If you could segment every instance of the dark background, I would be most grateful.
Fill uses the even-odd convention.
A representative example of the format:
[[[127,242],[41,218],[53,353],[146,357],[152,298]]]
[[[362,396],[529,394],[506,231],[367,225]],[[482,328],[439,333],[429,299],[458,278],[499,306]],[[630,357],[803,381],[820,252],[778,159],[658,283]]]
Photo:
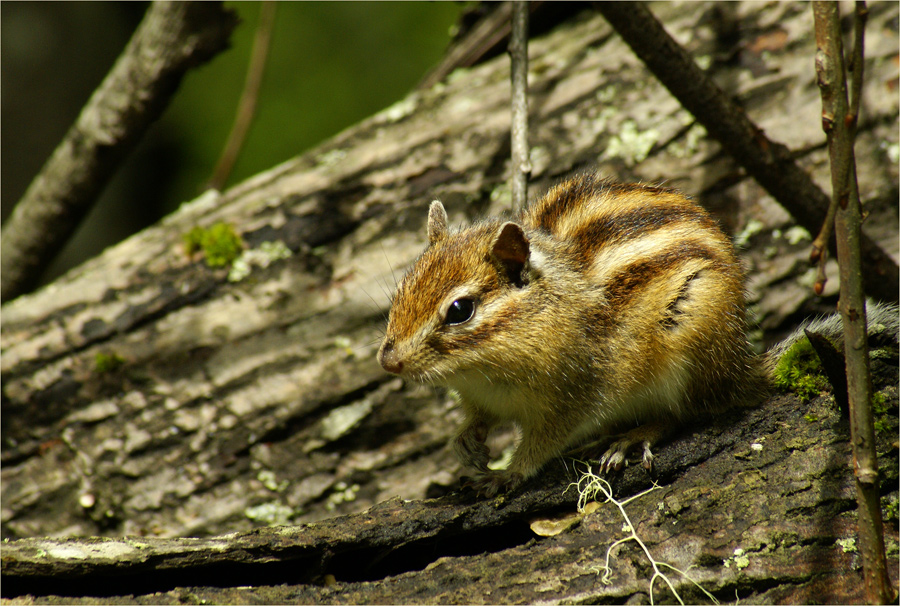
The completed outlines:
[[[255,119],[228,185],[287,160],[405,96],[441,56],[464,4],[453,2],[279,2],[277,7],[272,41]],[[129,39],[148,6],[143,2],[3,2],[0,6],[0,67],[3,79],[1,127],[2,142],[2,216],[4,221]],[[224,146],[242,89],[261,5],[257,2],[225,2],[227,7],[237,12],[242,22],[231,38],[231,48],[187,76],[169,108],[118,173],[78,231],[41,278],[43,284],[153,222],[201,193]]]

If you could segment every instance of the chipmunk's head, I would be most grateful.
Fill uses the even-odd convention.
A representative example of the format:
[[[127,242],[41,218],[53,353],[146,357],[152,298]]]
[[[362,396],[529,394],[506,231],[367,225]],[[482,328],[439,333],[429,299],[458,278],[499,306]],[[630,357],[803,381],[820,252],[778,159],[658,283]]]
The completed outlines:
[[[459,371],[483,365],[489,343],[504,333],[508,324],[516,321],[519,297],[528,287],[534,273],[530,263],[531,252],[529,238],[517,223],[486,222],[452,233],[448,230],[446,211],[439,201],[431,203],[428,220],[428,246],[401,281],[394,297],[384,340],[378,353],[378,361],[388,371],[416,381],[444,384],[449,376]]]

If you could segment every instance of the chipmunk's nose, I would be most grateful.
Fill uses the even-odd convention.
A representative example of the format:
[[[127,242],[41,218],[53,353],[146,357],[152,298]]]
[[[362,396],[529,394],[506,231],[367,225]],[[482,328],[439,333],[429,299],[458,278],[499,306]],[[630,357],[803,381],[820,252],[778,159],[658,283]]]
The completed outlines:
[[[402,373],[403,368],[403,363],[399,358],[394,348],[393,341],[386,338],[379,350],[377,357],[379,362],[386,371],[396,374]]]

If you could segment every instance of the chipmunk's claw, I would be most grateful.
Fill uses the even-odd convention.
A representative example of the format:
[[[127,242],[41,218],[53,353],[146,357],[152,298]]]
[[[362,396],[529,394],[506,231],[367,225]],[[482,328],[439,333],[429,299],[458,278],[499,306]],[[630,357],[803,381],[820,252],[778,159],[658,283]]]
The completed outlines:
[[[474,478],[464,478],[462,486],[464,488],[473,490],[481,497],[492,498],[501,493],[510,491],[521,483],[523,478],[520,473],[508,471],[491,471],[476,475]]]
[[[642,465],[646,470],[651,471],[653,464],[653,455],[651,451],[651,443],[649,440],[639,441],[635,441],[626,434],[615,441],[601,457],[599,461],[601,473],[607,473],[611,471],[618,471],[627,466],[629,452],[639,445],[641,446],[641,461]]]

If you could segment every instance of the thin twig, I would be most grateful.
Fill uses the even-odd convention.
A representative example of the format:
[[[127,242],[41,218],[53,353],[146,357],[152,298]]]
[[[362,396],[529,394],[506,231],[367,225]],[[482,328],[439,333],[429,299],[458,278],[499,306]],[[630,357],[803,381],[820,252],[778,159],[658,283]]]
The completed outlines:
[[[227,181],[238,158],[251,124],[255,116],[257,103],[265,69],[274,23],[276,4],[275,0],[266,0],[261,3],[259,21],[255,36],[244,87],[232,129],[211,177],[208,182],[208,188],[221,190]]]
[[[854,45],[848,68],[850,75],[849,117],[852,117],[854,133],[855,134],[858,121],[860,102],[862,92],[864,65],[864,38],[865,28],[868,17],[868,7],[864,1],[856,1],[855,6],[854,33]]]
[[[859,549],[863,563],[866,599],[870,603],[891,603],[896,599],[887,572],[881,513],[877,457],[871,404],[872,390],[868,353],[866,316],[860,255],[861,212],[853,148],[856,128],[862,77],[865,6],[857,2],[854,50],[851,58],[854,98],[852,107],[848,102],[847,82],[845,77],[839,8],[836,2],[818,0],[813,2],[817,51],[815,64],[822,100],[823,129],[826,133],[831,163],[833,199],[838,201],[835,217],[835,232],[840,273],[840,296],[839,307],[843,323],[848,396],[850,407],[852,451],[857,490]]]
[[[513,0],[512,29],[509,47],[511,62],[511,179],[512,204],[514,209],[523,209],[527,201],[527,183],[531,168],[529,160],[528,137],[527,75],[528,65],[527,49],[529,8],[526,0]]]
[[[854,33],[855,43],[848,67],[851,79],[850,101],[844,119],[848,135],[837,143],[837,164],[832,164],[833,169],[838,170],[838,183],[846,184],[852,162],[847,161],[855,140],[858,121],[859,105],[862,88],[864,63],[862,54],[863,50],[864,29],[868,11],[864,3],[857,3],[857,17],[854,21]],[[838,204],[845,209],[847,201],[842,197],[832,196],[825,220],[818,235],[813,242],[809,261],[818,264],[817,275],[814,287],[816,294],[822,294],[827,278],[825,273],[826,253],[833,227]],[[823,96],[835,94],[830,88],[822,88],[823,100],[822,124],[824,132],[829,133],[834,127],[833,99],[826,108]],[[817,54],[817,63],[828,60],[827,56]],[[846,100],[846,85],[842,89]],[[841,192],[847,191],[845,186],[841,186]]]
[[[636,54],[679,101],[734,158],[810,233],[816,233],[825,219],[829,198],[796,163],[790,150],[782,144],[770,140],[749,118],[696,64],[691,57],[665,30],[643,3],[621,2],[598,2],[594,4]],[[861,240],[863,257],[867,271],[866,288],[870,295],[888,301],[897,301],[900,294],[900,268],[879,246],[863,234]]]
[[[817,235],[814,239],[811,245],[811,249],[809,258],[811,263],[817,265],[816,277],[813,286],[814,291],[816,295],[821,295],[824,291],[825,286],[827,281],[827,277],[825,269],[828,256],[828,248],[832,233],[837,206],[837,198],[832,198],[828,206],[826,216]]]
[[[0,298],[5,302],[27,291],[75,230],[121,162],[136,145],[145,131],[162,113],[186,71],[207,61],[227,47],[229,37],[237,23],[236,15],[223,9],[220,2],[160,2],[151,3],[144,18],[113,67],[27,190],[2,228],[0,251]]]

